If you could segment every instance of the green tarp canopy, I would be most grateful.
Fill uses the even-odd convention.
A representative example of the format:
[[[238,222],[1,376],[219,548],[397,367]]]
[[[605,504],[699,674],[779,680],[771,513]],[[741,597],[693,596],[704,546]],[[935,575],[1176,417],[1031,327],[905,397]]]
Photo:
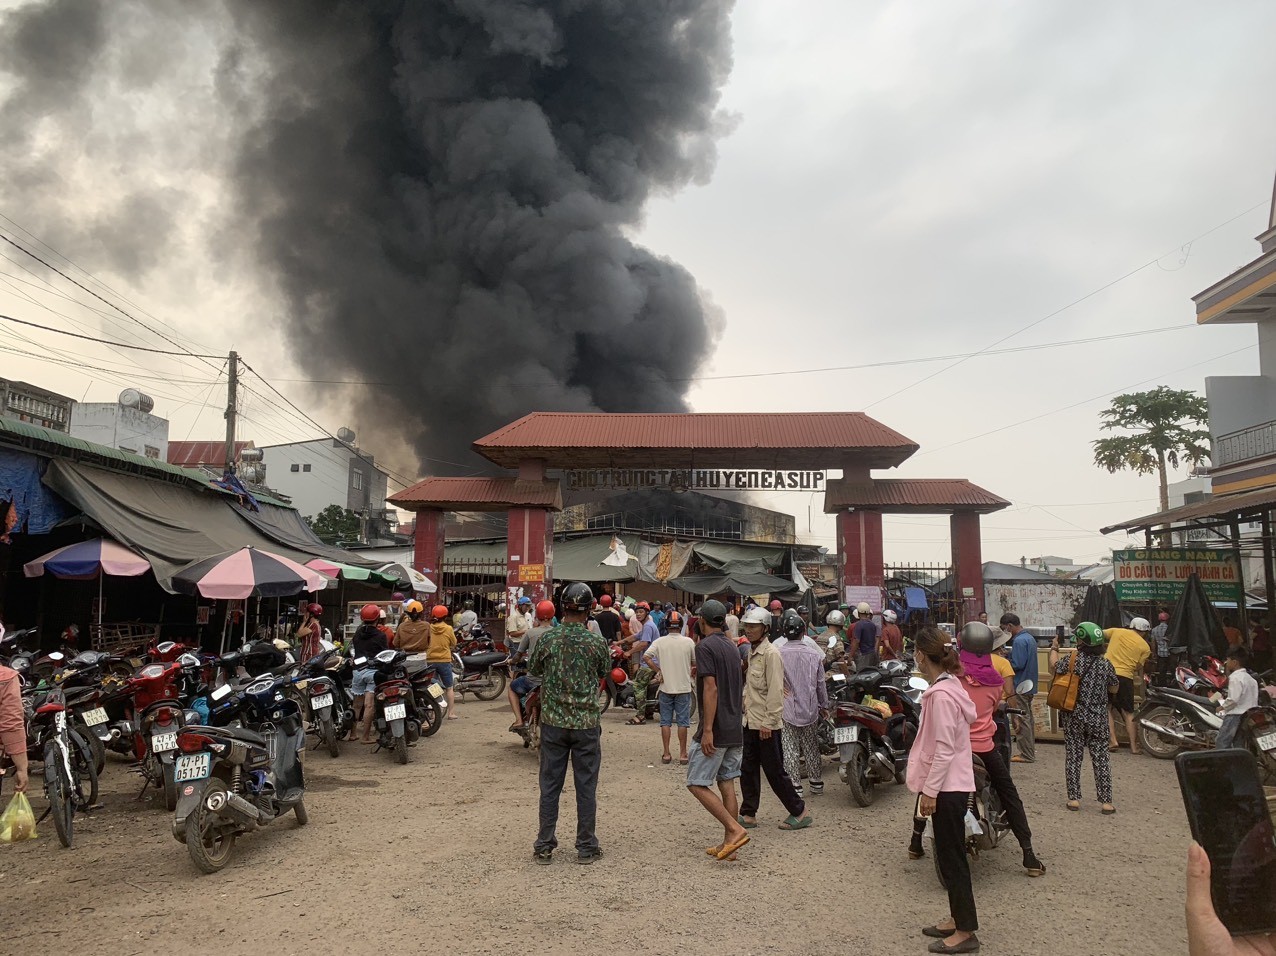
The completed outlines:
[[[697,595],[709,595],[728,592],[738,595],[783,594],[799,591],[798,585],[787,579],[772,575],[737,572],[724,574],[718,573],[686,575],[669,580],[668,585],[678,590]]]

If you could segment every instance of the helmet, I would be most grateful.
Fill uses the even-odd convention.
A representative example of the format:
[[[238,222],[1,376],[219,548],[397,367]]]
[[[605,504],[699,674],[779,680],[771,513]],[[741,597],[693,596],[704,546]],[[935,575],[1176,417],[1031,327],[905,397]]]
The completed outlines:
[[[543,600],[536,605],[536,615],[538,619],[547,621],[552,619],[556,614],[556,608],[553,602],[549,600]]]
[[[532,604],[531,597],[523,596],[518,599],[517,604],[519,607]]]
[[[1161,611],[1158,616],[1158,620],[1163,623],[1168,622],[1170,617],[1167,612]]]
[[[856,612],[857,616],[871,616],[872,612],[870,605],[866,602],[860,601],[856,607]]]
[[[711,599],[704,602],[698,610],[696,614],[711,626],[720,627],[724,625],[727,612],[725,605],[719,601]]]
[[[645,601],[640,601],[634,605],[634,610],[644,610],[650,612],[651,607],[649,603]]]
[[[406,594],[397,591],[392,593],[391,599],[395,601],[402,602],[406,599]]]
[[[670,610],[668,613],[667,623],[672,626],[677,626],[681,624],[681,618],[676,610]]]
[[[776,611],[781,610],[782,606],[781,602],[777,599],[771,601],[768,606],[769,610]]]
[[[609,594],[603,594],[599,599],[600,606],[607,608],[612,606],[613,602],[612,596]]]
[[[770,623],[771,616],[768,611],[755,605],[746,610],[741,618],[741,625],[755,624],[766,625]]]
[[[435,605],[431,610],[431,617],[435,620],[442,620],[448,617],[449,613],[447,607],[443,605]]]
[[[387,611],[383,608],[378,608],[378,620],[387,620]]]
[[[1132,620],[1130,625],[1132,629],[1138,632],[1148,632],[1152,629],[1150,624],[1145,618],[1137,617]]]
[[[791,640],[799,640],[806,634],[806,624],[796,611],[791,610],[784,615],[782,623],[782,632],[785,637]]]
[[[1092,622],[1083,622],[1075,628],[1074,635],[1078,643],[1083,643],[1092,646],[1097,646],[1103,644],[1105,640],[1102,628]]]
[[[960,634],[960,645],[962,649],[977,655],[988,655],[993,649],[994,636],[990,628],[986,624],[976,621],[965,624]]]
[[[804,605],[800,605],[796,608],[796,612],[801,616],[810,616],[810,609]]]
[[[306,610],[313,616],[320,616],[323,612],[323,608],[320,604],[314,603],[307,604]]]
[[[381,609],[375,604],[370,603],[364,605],[360,611],[360,619],[364,622],[372,622],[378,620],[382,613]]]
[[[463,609],[468,610],[472,610],[474,606],[474,602],[471,600],[466,600],[463,604]]]
[[[826,625],[833,626],[843,626],[845,623],[845,616],[840,610],[832,610],[826,616],[825,621]]]
[[[588,611],[593,603],[593,593],[589,586],[582,582],[574,582],[566,586],[561,593],[560,599],[562,606],[565,610],[580,611]]]
[[[410,615],[419,615],[424,613],[424,606],[420,601],[410,600],[404,606],[404,612]]]
[[[887,623],[895,623],[897,619],[896,613],[892,610],[885,610],[883,613],[883,620]]]
[[[628,677],[627,673],[621,668],[617,667],[611,671],[610,676],[613,682],[617,684],[623,684],[627,681]]]

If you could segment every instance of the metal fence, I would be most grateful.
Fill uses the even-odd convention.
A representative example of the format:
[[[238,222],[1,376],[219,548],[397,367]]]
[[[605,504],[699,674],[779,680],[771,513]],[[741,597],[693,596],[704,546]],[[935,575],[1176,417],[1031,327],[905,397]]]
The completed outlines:
[[[436,599],[450,607],[458,607],[466,600],[472,601],[481,620],[495,620],[498,616],[496,606],[505,599],[507,566],[505,561],[473,560],[443,561],[438,578]]]
[[[901,626],[907,635],[926,623],[957,622],[961,620],[962,601],[953,595],[951,565],[939,563],[914,563],[884,564],[884,582],[887,606],[896,611]]]

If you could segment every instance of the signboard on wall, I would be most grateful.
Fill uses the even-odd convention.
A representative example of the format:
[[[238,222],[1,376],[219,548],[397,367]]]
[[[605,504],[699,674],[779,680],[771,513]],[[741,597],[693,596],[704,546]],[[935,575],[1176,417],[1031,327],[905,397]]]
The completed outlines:
[[[1113,552],[1114,586],[1118,601],[1134,603],[1172,603],[1178,600],[1189,574],[1196,572],[1210,601],[1235,602],[1240,598],[1242,582],[1238,558],[1233,551],[1225,549],[1134,549]]]
[[[875,615],[882,611],[882,592],[880,587],[874,586],[865,586],[845,585],[845,598],[846,602],[852,610],[852,618],[854,614],[854,610],[858,603],[867,602]]]
[[[824,471],[745,469],[741,470],[693,469],[596,469],[565,471],[566,490],[624,490],[647,489],[698,490],[786,490],[811,492],[824,490],[825,475]]]
[[[520,564],[518,568],[518,579],[521,584],[532,583],[544,583],[546,567],[544,564]]]

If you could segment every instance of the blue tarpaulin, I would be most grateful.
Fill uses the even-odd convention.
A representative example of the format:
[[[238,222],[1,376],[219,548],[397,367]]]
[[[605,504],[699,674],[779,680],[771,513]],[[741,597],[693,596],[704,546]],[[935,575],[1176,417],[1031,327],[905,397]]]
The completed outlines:
[[[49,532],[60,522],[76,512],[53,492],[41,483],[41,476],[47,464],[47,459],[21,451],[0,447],[0,518],[6,510],[11,500],[17,517],[12,532],[17,533],[43,534]]]

